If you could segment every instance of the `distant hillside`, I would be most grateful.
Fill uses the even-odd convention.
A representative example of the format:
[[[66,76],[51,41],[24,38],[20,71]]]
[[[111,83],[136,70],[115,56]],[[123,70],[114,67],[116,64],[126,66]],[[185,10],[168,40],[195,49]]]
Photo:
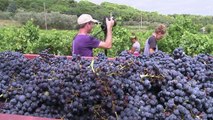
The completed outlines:
[[[50,13],[53,12],[58,12],[62,14],[75,15],[79,16],[79,15],[83,13],[87,13],[91,14],[97,19],[102,20],[104,16],[108,16],[111,12],[117,20],[121,21],[121,24],[128,25],[140,25],[142,20],[143,25],[147,26],[151,26],[158,23],[170,24],[174,21],[177,16],[183,16],[192,19],[195,23],[200,24],[203,26],[205,26],[209,24],[213,24],[213,17],[211,16],[186,15],[165,15],[159,14],[156,12],[147,12],[139,10],[129,6],[116,4],[107,2],[104,2],[99,5],[93,3],[89,1],[84,0],[84,1],[77,2],[74,0],[1,0],[0,5],[0,10],[4,12],[9,12],[14,14],[11,15],[15,15],[16,13],[23,12],[36,12],[40,13],[46,11]],[[5,16],[0,15],[0,19],[5,18]],[[8,17],[10,18],[14,17],[12,16],[13,17]]]

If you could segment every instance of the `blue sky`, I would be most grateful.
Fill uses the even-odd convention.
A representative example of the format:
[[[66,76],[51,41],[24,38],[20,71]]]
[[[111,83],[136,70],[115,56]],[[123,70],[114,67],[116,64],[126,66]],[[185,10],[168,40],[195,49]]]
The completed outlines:
[[[102,2],[108,2],[120,4],[131,6],[140,10],[152,12],[157,12],[161,14],[184,14],[203,15],[209,15],[213,16],[213,0],[88,0],[94,3],[99,4]],[[79,1],[81,0],[77,0],[75,1]]]

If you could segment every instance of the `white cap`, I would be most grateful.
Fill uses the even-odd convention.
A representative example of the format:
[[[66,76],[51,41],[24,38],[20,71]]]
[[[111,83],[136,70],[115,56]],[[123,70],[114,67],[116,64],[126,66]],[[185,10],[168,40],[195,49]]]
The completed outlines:
[[[92,16],[88,14],[83,14],[79,16],[77,20],[77,23],[80,25],[91,21],[92,22],[97,23],[98,21],[92,18]]]

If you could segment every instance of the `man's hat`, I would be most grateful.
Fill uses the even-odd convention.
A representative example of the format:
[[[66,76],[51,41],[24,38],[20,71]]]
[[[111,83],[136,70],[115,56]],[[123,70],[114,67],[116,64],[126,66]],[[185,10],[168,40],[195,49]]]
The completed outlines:
[[[84,24],[88,22],[91,22],[98,23],[98,20],[93,19],[91,15],[87,14],[83,14],[79,16],[77,20],[77,22],[79,25]]]

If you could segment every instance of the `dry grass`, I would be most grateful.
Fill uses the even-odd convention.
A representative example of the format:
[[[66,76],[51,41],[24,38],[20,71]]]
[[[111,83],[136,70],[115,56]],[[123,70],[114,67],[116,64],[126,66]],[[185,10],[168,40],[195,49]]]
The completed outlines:
[[[13,26],[17,26],[18,27],[22,25],[18,22],[13,20],[0,20],[0,28],[3,27]]]

